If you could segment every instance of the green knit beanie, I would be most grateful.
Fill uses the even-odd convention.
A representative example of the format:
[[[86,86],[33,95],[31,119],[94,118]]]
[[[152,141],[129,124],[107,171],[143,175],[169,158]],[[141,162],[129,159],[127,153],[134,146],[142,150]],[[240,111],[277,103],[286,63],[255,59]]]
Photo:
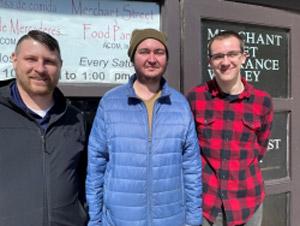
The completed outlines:
[[[131,61],[133,61],[133,59],[137,46],[144,40],[148,38],[152,38],[157,40],[159,41],[165,46],[166,50],[167,57],[168,59],[168,43],[167,36],[163,33],[157,30],[148,28],[150,29],[145,29],[141,30],[137,29],[133,30],[131,37],[130,44],[130,46],[127,53]]]

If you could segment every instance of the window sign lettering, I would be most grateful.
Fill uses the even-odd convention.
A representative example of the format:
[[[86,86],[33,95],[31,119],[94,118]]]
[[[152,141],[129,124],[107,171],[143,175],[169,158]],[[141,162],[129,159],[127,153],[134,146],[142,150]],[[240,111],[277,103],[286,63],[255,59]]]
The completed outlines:
[[[248,56],[246,61],[242,68],[242,75],[247,81],[255,86],[255,87],[269,92],[272,97],[276,97],[287,98],[288,96],[288,37],[288,31],[284,29],[275,28],[256,25],[224,22],[223,21],[203,20],[202,23],[202,62],[203,68],[202,72],[204,81],[210,80],[214,75],[212,68],[207,63],[208,50],[207,47],[209,41],[220,32],[226,30],[233,30],[240,34],[245,43],[245,48],[244,50]]]
[[[5,80],[16,76],[12,66],[11,54],[14,49],[18,39],[29,31],[35,29],[47,32],[59,41],[63,60],[63,66],[61,74],[60,83],[109,83],[113,84],[126,83],[134,70],[127,55],[131,33],[135,29],[151,28],[160,29],[159,3],[117,0],[18,0],[0,0],[0,80]]]

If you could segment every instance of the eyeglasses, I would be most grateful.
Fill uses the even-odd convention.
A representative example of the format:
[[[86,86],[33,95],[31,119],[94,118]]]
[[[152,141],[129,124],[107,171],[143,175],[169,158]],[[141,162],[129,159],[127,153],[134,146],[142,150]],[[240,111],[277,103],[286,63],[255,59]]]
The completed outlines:
[[[224,59],[226,55],[228,59],[232,60],[236,60],[242,53],[241,51],[231,51],[225,54],[221,53],[218,53],[210,55],[210,59],[214,61],[220,61]]]

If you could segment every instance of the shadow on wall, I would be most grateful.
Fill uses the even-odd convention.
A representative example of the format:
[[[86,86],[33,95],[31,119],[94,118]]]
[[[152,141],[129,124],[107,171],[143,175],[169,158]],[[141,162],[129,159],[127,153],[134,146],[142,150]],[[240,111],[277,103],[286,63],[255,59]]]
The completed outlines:
[[[99,97],[67,97],[68,100],[71,104],[72,105],[80,110],[84,115],[87,121],[87,129],[89,135],[93,122],[97,109],[99,102],[101,98]]]

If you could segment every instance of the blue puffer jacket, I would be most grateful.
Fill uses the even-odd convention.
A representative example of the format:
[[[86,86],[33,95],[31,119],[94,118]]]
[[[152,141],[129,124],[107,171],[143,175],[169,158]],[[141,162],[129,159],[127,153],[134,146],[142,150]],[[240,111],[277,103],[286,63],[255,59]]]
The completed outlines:
[[[86,185],[87,200],[89,207],[90,220],[89,225],[118,226],[169,226],[200,225],[202,220],[202,203],[201,162],[198,142],[193,118],[188,104],[184,96],[174,89],[168,86],[166,81],[162,78],[162,95],[155,103],[153,112],[152,129],[152,137],[149,136],[148,117],[146,106],[135,94],[133,87],[133,83],[136,78],[134,74],[130,79],[129,83],[115,88],[107,93],[100,102],[89,139],[88,156],[88,171]]]

